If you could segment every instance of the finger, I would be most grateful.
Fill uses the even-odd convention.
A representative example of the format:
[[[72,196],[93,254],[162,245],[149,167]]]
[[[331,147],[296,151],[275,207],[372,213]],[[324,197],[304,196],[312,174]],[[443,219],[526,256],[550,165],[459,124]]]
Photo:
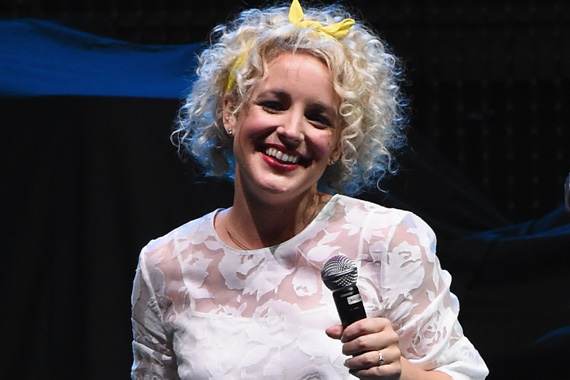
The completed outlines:
[[[337,339],[341,339],[342,333],[343,333],[343,329],[342,325],[334,325],[336,326],[332,326],[326,329],[325,332],[330,338]]]
[[[390,347],[398,347],[399,337],[396,332],[390,329],[365,335],[359,336],[356,338],[343,344],[342,349],[343,354],[356,356],[370,351],[376,351],[380,349],[384,349]]]
[[[386,350],[372,351],[347,360],[345,364],[349,369],[350,373],[362,379],[375,378],[381,377],[386,380],[391,379],[399,379],[401,371],[401,366],[399,358],[399,351],[384,349]]]
[[[401,372],[397,366],[393,365],[386,365],[378,367],[378,366],[365,369],[349,370],[349,373],[358,378],[363,380],[370,379],[376,379],[380,378],[384,380],[395,380],[400,379]]]
[[[364,335],[370,334],[382,331],[387,328],[392,329],[391,324],[389,320],[384,318],[366,318],[355,322],[344,329],[341,340],[344,342],[347,342]]]
[[[347,368],[354,370],[362,369],[366,369],[374,367],[379,367],[399,362],[400,353],[398,349],[386,348],[387,349],[369,351],[353,357],[346,360],[344,364]]]

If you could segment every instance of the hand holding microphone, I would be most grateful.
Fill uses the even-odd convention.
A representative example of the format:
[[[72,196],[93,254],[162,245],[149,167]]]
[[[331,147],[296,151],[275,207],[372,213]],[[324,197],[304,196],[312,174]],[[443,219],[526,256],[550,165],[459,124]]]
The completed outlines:
[[[358,270],[354,262],[345,255],[339,254],[328,259],[324,264],[321,270],[321,276],[324,283],[332,292],[334,301],[342,324],[342,329],[338,326],[333,326],[327,329],[326,333],[333,339],[340,339],[343,343],[343,354],[354,357],[347,359],[345,364],[352,375],[361,378],[399,379],[401,374],[401,353],[399,349],[399,338],[388,319],[382,318],[370,318],[360,324],[359,329],[347,328],[354,323],[367,317],[360,293],[356,285],[358,274]],[[359,338],[369,335],[371,339],[367,338],[359,342]]]

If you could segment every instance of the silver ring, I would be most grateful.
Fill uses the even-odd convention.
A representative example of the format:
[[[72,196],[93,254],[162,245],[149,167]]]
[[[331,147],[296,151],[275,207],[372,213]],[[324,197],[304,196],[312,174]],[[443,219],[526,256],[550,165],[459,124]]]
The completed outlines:
[[[378,350],[378,357],[379,355],[378,362],[378,366],[381,366],[385,364],[385,360],[382,355],[381,350]]]

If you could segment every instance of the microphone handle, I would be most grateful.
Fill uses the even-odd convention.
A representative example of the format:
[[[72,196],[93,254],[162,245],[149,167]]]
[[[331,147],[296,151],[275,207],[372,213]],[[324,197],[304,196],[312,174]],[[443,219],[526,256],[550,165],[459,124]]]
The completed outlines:
[[[356,285],[350,285],[335,290],[333,292],[333,296],[340,318],[342,324],[345,328],[349,325],[361,319],[366,318],[366,314],[360,293]]]

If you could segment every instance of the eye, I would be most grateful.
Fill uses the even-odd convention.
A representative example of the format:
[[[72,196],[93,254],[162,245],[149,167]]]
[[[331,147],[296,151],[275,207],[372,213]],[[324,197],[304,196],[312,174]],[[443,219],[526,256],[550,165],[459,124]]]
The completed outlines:
[[[269,112],[277,112],[282,111],[286,109],[286,106],[281,101],[277,100],[261,100],[256,102],[257,105],[261,107],[265,110]]]
[[[325,113],[321,111],[315,111],[313,112],[307,112],[305,116],[308,120],[314,124],[317,128],[329,128],[334,126],[334,124],[332,118],[330,117]]]

